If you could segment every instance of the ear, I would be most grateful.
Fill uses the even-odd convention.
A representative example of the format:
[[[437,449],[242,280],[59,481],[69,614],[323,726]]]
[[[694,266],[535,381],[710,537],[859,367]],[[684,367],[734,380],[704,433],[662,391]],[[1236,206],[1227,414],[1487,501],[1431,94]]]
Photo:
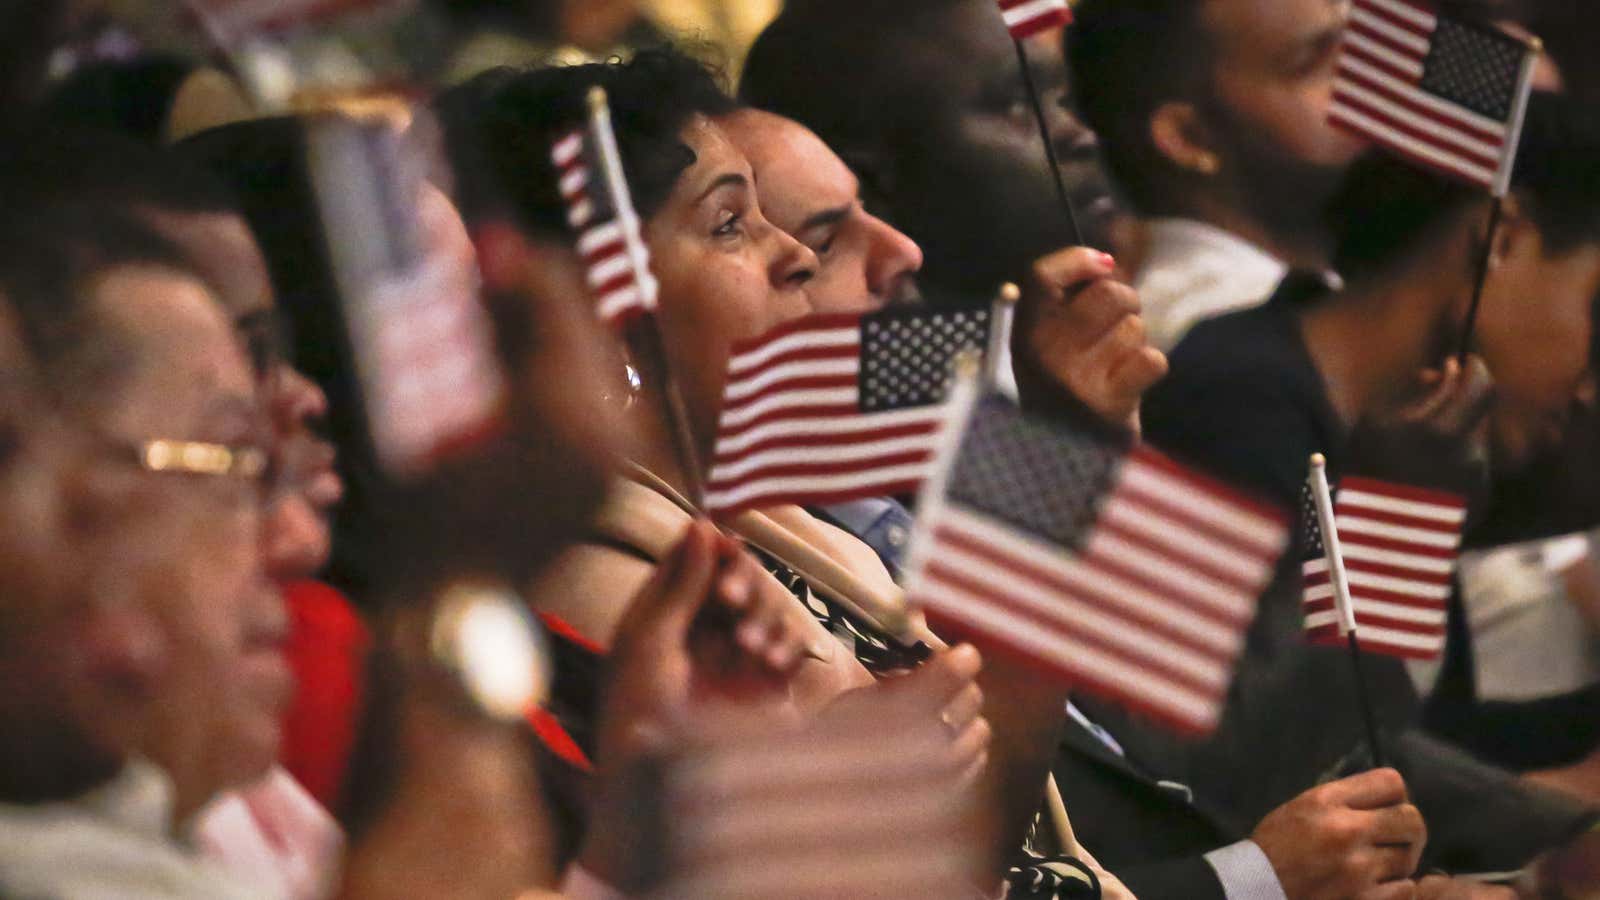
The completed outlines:
[[[1489,252],[1488,261],[1491,273],[1505,266],[1514,254],[1525,249],[1525,244],[1538,241],[1538,233],[1532,221],[1527,215],[1523,206],[1514,195],[1507,195],[1501,202],[1501,212],[1498,223],[1492,234],[1488,232],[1489,220],[1486,214],[1473,211],[1477,220],[1472,230],[1475,251],[1481,254],[1486,246]]]
[[[1150,116],[1149,136],[1158,153],[1178,168],[1188,173],[1209,176],[1217,174],[1221,167],[1221,158],[1217,150],[1217,144],[1199,111],[1192,103],[1174,101],[1161,104]]]

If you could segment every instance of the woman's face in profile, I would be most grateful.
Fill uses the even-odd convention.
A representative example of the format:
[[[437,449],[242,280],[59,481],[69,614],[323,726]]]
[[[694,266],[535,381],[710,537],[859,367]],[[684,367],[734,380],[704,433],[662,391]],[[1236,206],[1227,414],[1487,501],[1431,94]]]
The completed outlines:
[[[730,344],[757,336],[778,325],[814,312],[803,285],[816,273],[816,255],[766,220],[759,206],[751,166],[716,124],[698,116],[679,135],[696,159],[682,174],[661,210],[647,222],[645,234],[651,253],[651,266],[661,285],[659,320],[666,349],[687,399],[698,435],[709,435],[714,429]]]

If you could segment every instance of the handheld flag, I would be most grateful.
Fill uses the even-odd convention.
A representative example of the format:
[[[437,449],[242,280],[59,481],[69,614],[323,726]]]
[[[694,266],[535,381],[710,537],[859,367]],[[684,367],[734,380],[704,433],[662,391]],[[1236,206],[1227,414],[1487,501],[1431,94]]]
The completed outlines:
[[[947,454],[922,495],[910,566],[909,598],[931,616],[1011,648],[1082,688],[1133,707],[1180,731],[1200,734],[1215,727],[1256,602],[1288,540],[1285,518],[1249,502],[1219,483],[1186,469],[1147,446],[1125,449],[1093,431],[1028,420],[1012,403],[992,395],[978,402],[957,448]]]
[[[1489,190],[1497,198],[1509,190],[1539,47],[1494,29],[1438,14],[1431,0],[1354,0],[1338,63],[1330,121],[1428,168]]]
[[[1005,23],[1013,38],[1020,41],[1040,32],[1068,25],[1073,19],[1067,0],[998,0]]]
[[[559,187],[568,209],[568,222],[578,236],[577,249],[587,269],[587,283],[594,295],[601,320],[615,326],[632,316],[655,310],[658,286],[649,269],[649,257],[622,167],[603,90],[596,87],[590,94],[591,116],[586,128],[573,130],[555,143],[550,154],[559,177]]]
[[[991,310],[980,309],[928,311],[887,310],[870,314],[818,316],[787,324],[732,350],[705,508],[716,515],[777,503],[828,503],[916,491],[927,476],[945,421],[955,359],[967,353],[981,353],[988,342]]]
[[[1351,603],[1349,622],[1341,628],[1334,580],[1326,551],[1325,537],[1313,504],[1305,517],[1307,553],[1303,564],[1305,625],[1310,642],[1330,646],[1344,643],[1350,626],[1359,629],[1362,650],[1425,661],[1439,657],[1445,646],[1448,602],[1466,509],[1459,496],[1363,478],[1347,477],[1340,483],[1333,515]],[[1307,504],[1314,503],[1312,486],[1307,483]]]
[[[998,0],[1002,16],[1012,38],[1021,77],[1033,111],[1040,138],[1066,222],[1070,245],[1085,244],[1082,231],[1063,179],[1053,137],[1045,115],[1044,108],[1024,43],[1027,38],[1050,29],[1065,26],[1073,20],[1067,0]]]

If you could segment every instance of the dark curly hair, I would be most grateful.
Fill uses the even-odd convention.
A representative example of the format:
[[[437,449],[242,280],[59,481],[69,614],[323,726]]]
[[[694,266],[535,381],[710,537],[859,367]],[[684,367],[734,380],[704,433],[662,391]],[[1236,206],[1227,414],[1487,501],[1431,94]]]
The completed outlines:
[[[533,230],[549,233],[565,231],[565,210],[549,154],[552,141],[588,119],[587,95],[596,84],[606,89],[621,157],[637,211],[646,220],[660,209],[682,173],[695,162],[695,155],[679,135],[696,116],[718,117],[738,108],[713,69],[676,49],[660,48],[641,51],[628,61],[519,70],[505,68],[489,71],[441,95],[435,104],[452,158],[457,161],[457,195],[466,219],[473,223],[492,213],[509,213]]]

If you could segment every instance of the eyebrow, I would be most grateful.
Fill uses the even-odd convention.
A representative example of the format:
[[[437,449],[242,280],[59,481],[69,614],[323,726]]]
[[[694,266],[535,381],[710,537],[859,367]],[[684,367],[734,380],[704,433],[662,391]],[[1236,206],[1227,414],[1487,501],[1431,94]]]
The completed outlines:
[[[803,221],[797,230],[802,233],[817,228],[837,224],[849,216],[855,204],[851,203],[818,212],[810,216]]]
[[[732,186],[748,187],[749,181],[744,175],[737,173],[729,173],[718,176],[696,199],[696,203],[723,187]]]

